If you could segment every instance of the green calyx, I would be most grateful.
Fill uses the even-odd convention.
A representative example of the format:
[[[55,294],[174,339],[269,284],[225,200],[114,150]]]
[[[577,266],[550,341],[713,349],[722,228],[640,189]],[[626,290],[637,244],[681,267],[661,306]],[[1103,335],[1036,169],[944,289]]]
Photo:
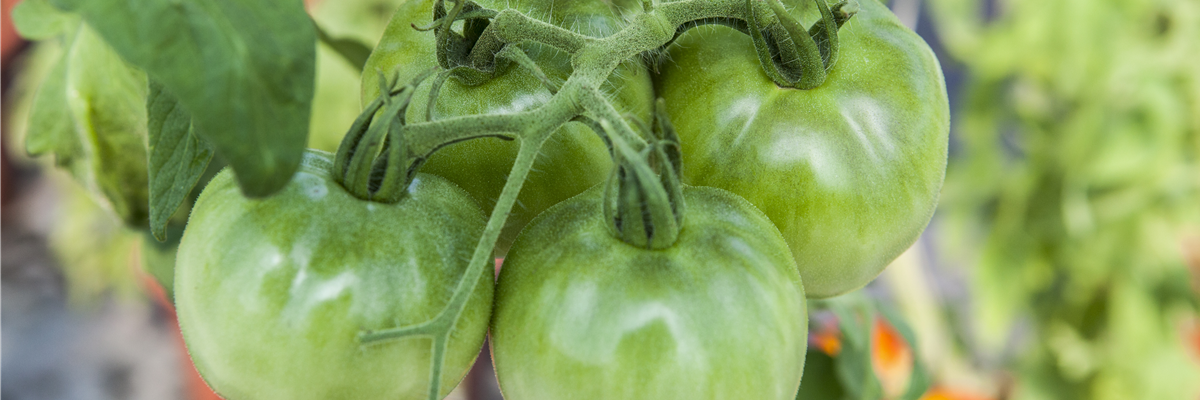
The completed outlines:
[[[841,2],[830,8],[824,0],[814,0],[823,17],[806,30],[783,7],[779,0],[766,0],[778,21],[776,24],[765,24],[760,20],[751,0],[747,0],[747,7],[750,11],[749,32],[764,70],[778,86],[800,89],[810,89],[818,87],[825,81],[827,74],[836,61],[839,46],[837,30],[857,12],[857,3]]]
[[[655,123],[652,128],[640,123],[643,132],[650,131],[654,136],[642,149],[635,149],[619,135],[609,135],[614,157],[614,169],[606,184],[603,208],[606,220],[613,234],[630,245],[653,250],[668,248],[675,243],[683,223],[684,204],[680,177],[682,164],[678,137],[666,116],[664,102],[660,98],[656,104]],[[609,124],[604,120],[599,123],[607,131],[611,131]]]
[[[396,88],[380,73],[381,95],[369,104],[357,118],[344,138],[338,149],[333,169],[333,179],[351,193],[360,199],[385,203],[394,203],[400,200],[420,165],[421,157],[414,156],[406,146],[405,129],[405,113],[417,86],[435,71],[431,70],[420,75],[404,86]]]
[[[496,17],[497,11],[484,8],[469,0],[459,0],[447,11],[444,0],[437,0],[433,10],[433,23],[425,27],[418,27],[414,25],[414,29],[435,31],[438,64],[469,85],[475,85],[489,80],[497,69],[496,55],[505,45],[504,43],[485,39],[481,45],[480,40],[491,23],[491,19]],[[452,29],[453,24],[458,21],[463,21],[461,34]]]
[[[413,25],[414,29],[425,31],[434,30],[437,46],[436,51],[439,65],[465,85],[474,86],[488,81],[514,63],[527,67],[533,63],[524,52],[510,45],[526,40],[541,42],[571,52],[579,50],[588,38],[557,26],[530,18],[513,10],[497,11],[485,8],[470,0],[450,0],[455,4],[447,11],[444,0],[438,0],[433,7],[433,21],[429,26],[420,27]],[[457,31],[452,28],[457,21],[463,21],[461,30]]]
[[[681,10],[692,11],[700,18],[684,21],[676,26],[674,38],[693,27],[709,24],[727,25],[751,36],[764,71],[780,87],[811,89],[823,85],[828,71],[835,65],[839,48],[837,30],[859,10],[855,0],[845,0],[830,6],[823,0],[814,0],[822,17],[806,30],[798,20],[787,12],[779,0],[745,0],[744,8],[712,13],[701,4],[694,11],[690,5],[681,6]],[[467,85],[475,85],[485,82],[509,65],[511,60],[502,53],[508,46],[521,40],[536,40],[572,53],[584,46],[590,38],[560,32],[561,28],[524,17],[509,10],[499,12],[485,8],[469,0],[454,1],[454,6],[447,10],[443,0],[438,0],[434,8],[434,21],[430,26],[413,28],[436,31],[438,63]],[[643,12],[654,12],[653,2],[643,1]],[[463,21],[461,32],[451,29],[456,21]]]
[[[839,47],[837,30],[858,11],[858,4],[853,0],[842,1],[830,7],[824,0],[814,0],[822,17],[807,29],[803,28],[798,20],[787,12],[779,0],[745,0],[742,9],[737,12],[714,16],[701,13],[704,17],[683,23],[677,28],[676,38],[688,29],[703,25],[722,25],[741,31],[751,37],[764,72],[780,87],[810,89],[818,87],[824,83],[827,73],[835,65]]]

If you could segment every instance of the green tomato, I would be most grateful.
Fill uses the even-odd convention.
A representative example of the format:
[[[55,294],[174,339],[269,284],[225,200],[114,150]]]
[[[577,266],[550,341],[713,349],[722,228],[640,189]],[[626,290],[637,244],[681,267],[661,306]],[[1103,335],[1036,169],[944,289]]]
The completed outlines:
[[[785,242],[767,218],[744,199],[718,188],[685,187],[687,206],[678,240],[672,247],[658,251],[630,246],[610,233],[601,211],[602,184],[542,213],[522,231],[505,261],[496,290],[496,307],[492,324],[492,346],[497,376],[506,400],[567,399],[793,399],[799,385],[807,347],[807,319],[803,286]]]
[[[949,117],[945,85],[940,67],[928,44],[898,21],[884,5],[875,0],[860,0],[860,11],[839,30],[840,53],[824,84],[812,90],[780,89],[763,72],[749,36],[725,27],[700,27],[686,33],[669,50],[669,60],[655,84],[681,139],[685,183],[723,188],[746,198],[769,217],[787,240],[810,297],[829,297],[862,287],[916,240],[932,216],[943,180],[946,163]],[[816,20],[815,5],[809,0],[795,0],[793,13],[802,20]]]
[[[611,169],[611,161],[606,147],[597,134],[581,124],[573,123],[563,127],[543,146],[512,211],[497,248],[501,254],[528,221],[547,208],[581,192],[606,178]],[[363,104],[379,96],[376,70],[389,74],[394,70],[404,82],[437,65],[433,32],[419,32],[410,25],[428,25],[432,18],[433,0],[411,0],[400,6],[379,44],[369,58],[363,74]],[[502,190],[519,149],[519,142],[496,139],[479,139],[454,144],[437,151],[425,164],[422,171],[444,177],[467,190],[489,215]],[[435,118],[483,114],[503,114],[529,110],[547,102],[553,96],[530,71],[515,65],[490,81],[477,86],[466,86],[451,78],[442,88],[435,107]],[[576,28],[587,35],[603,36],[620,29],[620,19],[610,5],[600,1],[489,0],[477,2],[482,6],[497,10],[513,8],[562,26]],[[653,97],[650,75],[639,64],[627,63],[619,67],[602,91],[612,94],[610,99],[618,110],[649,120]],[[551,47],[531,43],[520,45],[553,81],[564,82],[571,72],[569,55]],[[430,83],[425,83],[414,97],[406,115],[409,121],[425,121]]]
[[[180,326],[193,362],[211,388],[228,399],[425,399],[429,385],[430,349],[429,340],[407,339],[363,347],[356,338],[361,331],[411,325],[431,319],[444,307],[465,270],[485,223],[480,210],[465,192],[440,177],[419,173],[408,188],[408,196],[394,205],[359,200],[330,178],[331,155],[312,152],[306,154],[302,167],[285,188],[269,198],[254,200],[243,197],[228,169],[214,178],[198,199],[178,251],[174,288]],[[450,338],[442,379],[443,395],[451,390],[470,368],[483,342],[491,310],[492,274],[487,268]]]

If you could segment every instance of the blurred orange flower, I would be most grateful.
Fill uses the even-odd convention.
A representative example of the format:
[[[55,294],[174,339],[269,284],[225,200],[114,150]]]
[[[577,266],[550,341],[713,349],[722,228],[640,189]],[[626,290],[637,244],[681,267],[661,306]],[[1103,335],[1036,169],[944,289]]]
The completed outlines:
[[[907,388],[911,380],[914,356],[911,348],[898,331],[882,317],[877,317],[874,322],[872,333],[872,365],[881,385],[885,398],[897,398],[902,395]]]
[[[992,398],[985,396],[963,391],[954,390],[942,387],[938,387],[930,390],[920,400],[993,400]]]
[[[811,333],[809,339],[809,344],[828,355],[835,358],[841,351],[842,347],[840,335],[840,331],[836,323],[827,323],[821,325],[818,331]]]

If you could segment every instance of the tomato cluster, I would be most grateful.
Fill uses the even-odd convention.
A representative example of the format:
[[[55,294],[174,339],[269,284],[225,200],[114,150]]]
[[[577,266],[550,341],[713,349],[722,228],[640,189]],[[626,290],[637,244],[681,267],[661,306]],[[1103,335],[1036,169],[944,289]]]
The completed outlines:
[[[674,3],[539,0],[458,2],[409,0],[402,4],[363,69],[363,104],[371,103],[336,156],[312,152],[284,190],[263,200],[243,197],[228,171],[213,179],[197,202],[180,247],[175,284],[181,326],[196,366],[217,391],[230,398],[413,398],[442,396],[464,375],[490,326],[500,387],[509,399],[606,398],[637,399],[791,399],[798,389],[806,352],[805,297],[830,297],[864,286],[919,236],[935,207],[945,168],[948,111],[941,71],[930,49],[876,0],[817,7],[808,0],[714,11],[692,0],[697,19],[682,21],[674,33],[646,25],[652,9]],[[662,42],[616,63],[588,51],[595,40],[629,32]],[[800,33],[809,41],[816,63],[794,68],[778,35]],[[781,85],[798,71],[822,72],[824,79],[810,89]],[[455,123],[500,127],[492,138],[470,140]],[[493,256],[508,256],[497,282],[479,265]],[[372,197],[403,183],[398,202]],[[601,81],[582,83],[599,64],[609,65]],[[816,21],[808,33],[778,21]],[[727,19],[702,17],[712,12],[733,13]],[[522,131],[546,123],[551,132]]]

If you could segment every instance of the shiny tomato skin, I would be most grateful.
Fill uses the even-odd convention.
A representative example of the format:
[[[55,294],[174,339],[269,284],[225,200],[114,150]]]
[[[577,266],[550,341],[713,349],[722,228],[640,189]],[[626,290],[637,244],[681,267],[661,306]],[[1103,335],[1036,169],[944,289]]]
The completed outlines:
[[[175,280],[178,318],[191,359],[210,387],[227,399],[423,399],[427,396],[431,348],[427,338],[413,338],[362,347],[356,337],[361,331],[421,323],[440,312],[463,273],[485,223],[481,211],[461,189],[439,177],[420,173],[409,187],[407,197],[393,205],[358,200],[330,178],[331,154],[307,152],[300,170],[283,190],[268,198],[251,200],[242,196],[228,169],[217,175],[199,196],[178,250]],[[470,368],[483,342],[490,314],[493,282],[490,268],[485,271],[449,343],[442,384],[443,392],[451,390]]]
[[[744,197],[768,215],[788,241],[810,297],[830,297],[862,287],[916,240],[932,216],[943,180],[946,163],[949,122],[948,102],[942,72],[935,56],[924,41],[905,26],[878,0],[859,0],[860,11],[839,30],[840,54],[823,85],[811,90],[784,89],[775,85],[762,70],[749,36],[725,27],[700,27],[686,33],[669,50],[669,59],[655,85],[682,140],[685,183],[723,188]],[[787,4],[802,21],[811,22],[817,18],[812,0],[794,0]]]
[[[693,187],[684,190],[688,206],[678,241],[665,251],[636,248],[614,237],[605,226],[600,205],[602,187],[598,186],[544,212],[522,231],[504,264],[498,282],[491,343],[501,389],[507,400],[562,399],[794,399],[801,375],[807,346],[807,320],[803,287],[783,238],[767,219],[748,202],[722,189]]]
[[[606,146],[596,133],[581,124],[569,123],[561,128],[542,148],[510,215],[497,247],[498,254],[503,254],[522,226],[545,209],[583,191],[606,178],[612,166]],[[434,33],[414,30],[411,25],[427,26],[432,20],[433,0],[410,0],[401,5],[367,63],[362,82],[364,105],[379,95],[377,70],[408,80],[437,65]],[[505,183],[520,146],[518,142],[487,138],[453,144],[435,152],[420,171],[444,177],[462,187],[475,198],[489,215]],[[465,86],[452,77],[442,87],[435,110],[435,118],[485,114],[504,114],[530,110],[547,102],[553,96],[532,73],[522,67],[515,65],[479,86]],[[594,36],[605,36],[622,28],[619,10],[603,1],[553,0],[479,0],[481,6],[496,10],[513,8],[535,17]],[[650,75],[640,63],[624,63],[602,88],[617,109],[648,121],[654,98]],[[521,46],[550,78],[561,84],[572,71],[568,54],[548,46],[525,42]],[[430,83],[426,82],[418,90],[406,115],[410,121],[425,121]]]

